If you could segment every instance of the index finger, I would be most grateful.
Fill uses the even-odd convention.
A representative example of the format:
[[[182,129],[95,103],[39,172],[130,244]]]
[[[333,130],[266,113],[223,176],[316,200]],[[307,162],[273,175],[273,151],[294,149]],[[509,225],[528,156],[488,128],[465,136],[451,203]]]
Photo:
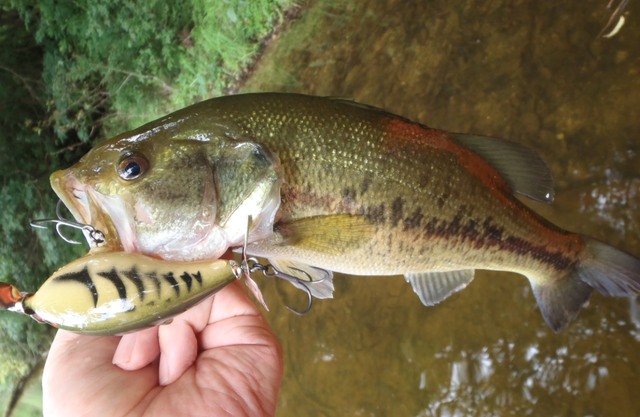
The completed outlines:
[[[205,350],[223,346],[242,345],[266,345],[273,346],[278,344],[277,339],[264,316],[255,304],[250,299],[241,284],[237,282],[227,287],[224,293],[220,293],[214,298],[208,324],[199,336],[200,346]]]

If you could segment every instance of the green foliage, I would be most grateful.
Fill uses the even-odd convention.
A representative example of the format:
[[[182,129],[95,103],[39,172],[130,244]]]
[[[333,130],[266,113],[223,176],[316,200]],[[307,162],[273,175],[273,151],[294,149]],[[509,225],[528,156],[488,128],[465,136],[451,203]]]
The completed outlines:
[[[45,48],[43,75],[49,98],[50,123],[62,140],[72,131],[83,142],[96,138],[96,132],[104,123],[107,135],[140,125],[170,111],[227,91],[254,59],[262,40],[282,19],[282,9],[292,6],[293,0],[214,0],[168,1],[152,0],[144,2],[113,0],[9,0],[11,7],[16,9],[34,32],[36,40]]]
[[[55,269],[83,252],[79,249],[61,245],[55,241],[52,232],[37,234],[29,225],[29,220],[52,215],[55,205],[55,199],[49,191],[48,176],[52,170],[65,165],[78,156],[82,149],[77,149],[75,153],[57,153],[56,140],[48,126],[45,102],[45,87],[41,80],[43,49],[35,41],[15,12],[3,12],[0,16],[0,185],[0,281],[12,283],[22,290],[35,291],[46,277]],[[53,331],[29,318],[2,312],[0,316],[0,386],[4,386],[29,372],[48,347]]]
[[[21,291],[35,291],[53,271],[86,252],[87,246],[72,246],[59,239],[53,230],[33,230],[28,220],[55,216],[56,197],[50,189],[48,178],[53,171],[70,166],[96,142],[199,100],[230,91],[253,61],[262,41],[282,19],[284,8],[291,6],[293,0],[150,0],[142,2],[115,0],[0,0],[0,216],[0,280],[16,285]],[[54,330],[18,314],[0,312],[0,396],[12,382],[29,372],[48,348]]]
[[[48,349],[55,331],[53,328],[38,323],[29,317],[6,313],[2,315],[0,334],[2,341],[0,352],[0,386],[6,387],[20,377],[28,374],[42,356]]]
[[[22,394],[19,398],[18,403],[11,413],[10,417],[40,417],[43,415],[42,384],[42,368],[37,368],[34,375],[30,376],[25,385]]]
[[[179,74],[180,56],[184,50],[177,35],[190,25],[191,17],[188,1],[149,1],[141,2],[114,0],[93,1],[89,0],[11,0],[12,7],[18,10],[29,27],[33,28],[36,41],[44,46],[44,77],[53,125],[59,137],[64,139],[71,130],[82,141],[89,140],[100,126],[101,116],[112,106],[121,122],[134,105],[139,105],[145,95],[150,92],[166,96],[173,90],[166,82]],[[154,112],[161,112],[163,108],[153,108]]]
[[[183,43],[187,48],[186,53],[181,56],[181,65],[182,71],[175,81],[176,92],[173,98],[173,103],[177,109],[206,98],[223,94],[237,80],[252,62],[261,45],[261,40],[273,30],[274,25],[281,21],[283,17],[282,11],[294,3],[290,0],[249,0],[227,1],[193,0],[193,14],[194,28]]]

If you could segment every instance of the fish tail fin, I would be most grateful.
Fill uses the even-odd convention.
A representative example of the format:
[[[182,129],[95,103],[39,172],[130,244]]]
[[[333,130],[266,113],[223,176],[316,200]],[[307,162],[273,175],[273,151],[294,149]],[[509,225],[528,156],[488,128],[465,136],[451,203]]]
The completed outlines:
[[[606,296],[618,296],[633,297],[640,294],[640,260],[634,256],[590,237],[581,235],[581,239],[585,245],[578,262],[573,269],[566,276],[559,279],[546,280],[546,283],[533,283],[533,291],[544,318],[548,325],[557,333],[566,327],[577,315],[581,307],[587,304],[594,289]]]

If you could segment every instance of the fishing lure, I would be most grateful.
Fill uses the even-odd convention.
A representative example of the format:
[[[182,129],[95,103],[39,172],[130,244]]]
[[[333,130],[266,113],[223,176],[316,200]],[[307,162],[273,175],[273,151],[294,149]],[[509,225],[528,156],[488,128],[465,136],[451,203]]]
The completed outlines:
[[[67,220],[62,217],[59,202],[56,211],[58,219],[35,220],[31,222],[32,227],[43,228],[42,223],[54,223],[59,237],[70,243],[79,243],[65,236],[61,230],[61,225],[83,230],[91,249],[87,255],[70,263],[56,271],[41,287],[36,293],[21,292],[13,285],[0,282],[0,308],[29,315],[37,321],[50,324],[54,327],[88,335],[105,336],[122,334],[161,324],[170,323],[173,317],[185,311],[237,279],[245,278],[245,283],[260,303],[268,310],[257,284],[250,278],[250,273],[260,271],[266,276],[284,279],[305,290],[309,298],[308,307],[302,312],[286,307],[298,315],[306,314],[312,308],[312,296],[308,286],[331,278],[329,271],[319,270],[324,273],[323,279],[305,281],[280,271],[272,265],[261,265],[256,258],[246,258],[246,237],[242,252],[243,262],[222,260],[195,262],[179,262],[156,259],[137,253],[114,251],[106,245],[104,234],[93,226]],[[247,236],[251,220],[249,216],[247,226]]]
[[[15,286],[0,282],[0,308],[27,314],[39,321],[60,328],[89,335],[106,336],[125,333],[168,322],[174,316],[183,312],[242,276],[241,266],[233,261],[221,260],[189,263],[163,261],[135,253],[117,252],[105,252],[92,250],[89,254],[66,265],[53,274],[36,293],[21,293]]]

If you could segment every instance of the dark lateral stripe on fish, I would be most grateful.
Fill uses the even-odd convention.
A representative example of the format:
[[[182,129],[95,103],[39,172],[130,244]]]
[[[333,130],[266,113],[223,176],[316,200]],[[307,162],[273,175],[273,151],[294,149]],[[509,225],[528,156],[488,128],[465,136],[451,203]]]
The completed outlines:
[[[143,301],[144,299],[145,290],[144,285],[140,276],[135,267],[128,271],[121,271],[127,278],[133,282],[137,289],[139,294],[140,300]]]
[[[94,307],[97,307],[98,296],[97,289],[88,271],[87,266],[80,271],[57,276],[54,280],[59,281],[75,281],[79,282],[83,284],[89,289],[92,294],[94,303]]]
[[[423,231],[427,237],[436,237],[448,239],[460,238],[463,244],[467,239],[476,249],[495,247],[518,255],[529,256],[552,266],[559,271],[571,269],[577,265],[579,259],[567,256],[561,251],[550,251],[543,245],[535,245],[521,238],[513,236],[504,236],[505,228],[493,224],[493,218],[488,216],[481,225],[471,218],[466,224],[462,223],[463,214],[459,212],[451,221],[440,220],[436,217],[431,218],[424,227]],[[407,218],[404,224],[411,223]]]
[[[123,282],[119,276],[115,268],[114,267],[111,271],[107,272],[98,272],[98,276],[99,275],[107,279],[113,283],[116,288],[118,292],[119,298],[125,301],[127,297],[126,292],[126,288]]]
[[[387,218],[386,216],[384,203],[379,204],[378,206],[374,205],[362,206],[355,210],[355,214],[364,216],[366,220],[374,224],[382,224],[386,223]]]
[[[406,230],[423,228],[426,237],[439,237],[449,239],[460,239],[462,243],[468,240],[472,246],[478,249],[498,246],[500,249],[520,255],[528,255],[537,260],[542,261],[552,266],[557,270],[566,270],[577,266],[577,258],[567,256],[561,251],[548,250],[545,245],[535,245],[521,238],[511,236],[503,238],[504,228],[499,227],[492,224],[493,219],[489,218],[482,225],[470,218],[466,223],[462,221],[468,208],[463,205],[458,213],[450,222],[433,217],[424,225],[426,218],[419,207],[403,220],[404,212],[404,202],[399,196],[392,204],[391,210],[388,214],[384,204],[376,205],[364,205],[353,209],[354,214],[363,216],[369,222],[373,224],[385,224],[388,220],[393,225],[402,227]],[[330,200],[330,196],[319,196],[308,193],[298,193],[288,195],[297,199],[305,204],[315,204],[323,206]],[[566,236],[573,235],[550,224],[545,227],[551,232]],[[438,205],[441,209],[449,195],[438,196]],[[344,189],[341,198],[348,198],[353,196],[351,190]],[[350,201],[341,200],[348,205]]]
[[[176,291],[176,294],[179,298],[180,294],[180,289],[177,281],[174,277],[174,276],[173,272],[169,272],[168,274],[162,276],[169,282],[169,283],[172,288]]]
[[[154,282],[156,286],[157,292],[159,295],[160,293],[161,287],[161,283],[159,279],[157,278],[157,274],[154,272],[146,274],[148,278]]]
[[[421,208],[418,207],[410,216],[405,218],[404,221],[404,229],[405,231],[419,228],[424,218],[424,216],[421,211]]]
[[[188,293],[189,292],[191,291],[192,279],[188,272],[185,271],[180,277],[186,284],[187,288]]]
[[[291,187],[287,187],[282,189],[282,197],[283,201],[287,201],[290,206],[294,206],[298,205],[303,206],[320,207],[328,209],[337,206],[337,211],[363,216],[372,224],[384,224],[387,220],[385,204],[375,205],[366,205],[356,206],[356,200],[357,192],[355,188],[349,187],[342,189],[339,197],[329,194],[318,194],[299,190],[295,190]]]
[[[367,191],[368,191],[370,186],[372,183],[372,178],[370,178],[372,174],[369,172],[367,172],[363,181],[360,185],[360,193],[362,197]]]
[[[355,201],[357,196],[357,192],[355,188],[351,187],[345,187],[341,192],[342,200],[347,204],[353,204]]]
[[[391,207],[390,220],[391,225],[395,227],[402,220],[403,216],[403,211],[404,201],[401,197],[397,197],[393,202]]]

